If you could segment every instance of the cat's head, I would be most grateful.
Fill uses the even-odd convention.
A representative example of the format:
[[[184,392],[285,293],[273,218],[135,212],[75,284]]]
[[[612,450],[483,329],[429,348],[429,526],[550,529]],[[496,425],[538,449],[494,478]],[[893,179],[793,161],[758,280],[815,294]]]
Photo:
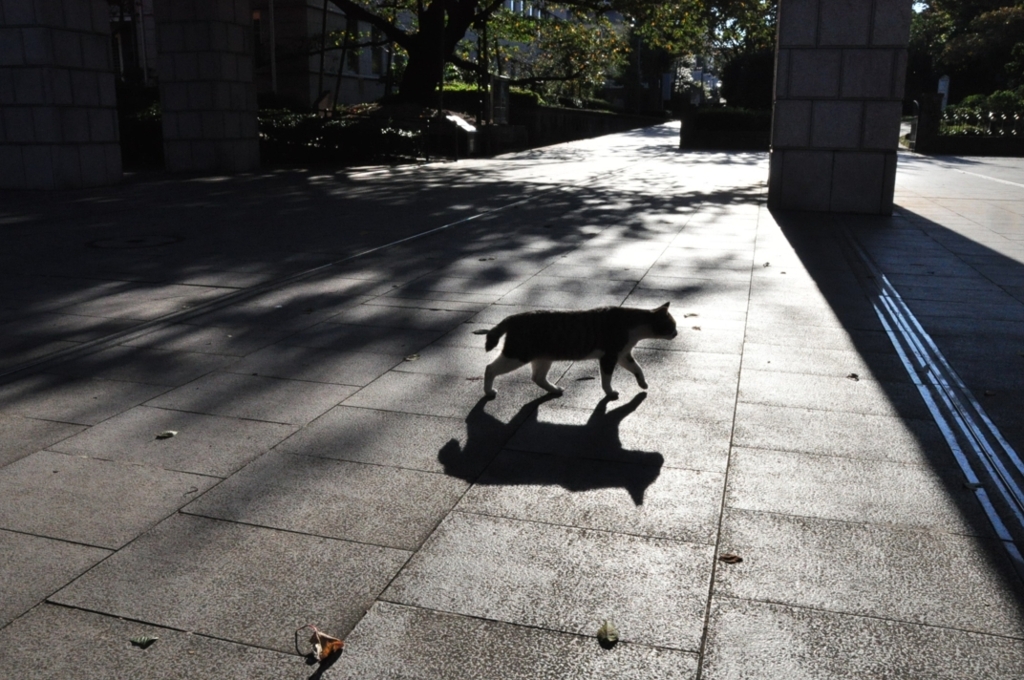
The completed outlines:
[[[673,339],[677,336],[676,322],[668,310],[669,306],[669,301],[653,310],[653,319],[651,323],[652,330],[657,338],[666,339]]]

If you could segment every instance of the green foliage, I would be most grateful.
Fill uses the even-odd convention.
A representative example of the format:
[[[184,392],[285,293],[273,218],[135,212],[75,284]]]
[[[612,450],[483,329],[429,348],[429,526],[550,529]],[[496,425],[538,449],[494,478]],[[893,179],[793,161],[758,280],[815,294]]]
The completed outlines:
[[[987,97],[988,110],[999,113],[1014,113],[1019,112],[1024,113],[1024,99],[1016,92],[1007,90],[995,91]]]
[[[1024,35],[1024,7],[1019,0],[929,0],[924,10],[915,14],[912,19],[909,50],[908,95],[912,96],[923,91],[934,91],[939,75],[950,75],[950,99],[955,101],[971,94],[990,92],[1019,84],[1024,78],[1024,47],[1015,52]]]
[[[624,63],[628,45],[621,30],[601,13],[554,4],[545,6],[546,11],[536,16],[526,16],[503,9],[493,14],[488,24],[487,67],[490,72],[508,76],[513,82],[525,85],[547,97],[563,95],[585,96],[601,86],[609,74]]]
[[[401,158],[417,157],[421,153],[424,121],[417,119],[399,120],[383,115],[367,115],[374,105],[356,105],[334,117],[326,118],[315,113],[303,113],[286,110],[260,110],[258,119],[262,155],[272,161],[297,162],[328,161],[355,164],[390,161]]]

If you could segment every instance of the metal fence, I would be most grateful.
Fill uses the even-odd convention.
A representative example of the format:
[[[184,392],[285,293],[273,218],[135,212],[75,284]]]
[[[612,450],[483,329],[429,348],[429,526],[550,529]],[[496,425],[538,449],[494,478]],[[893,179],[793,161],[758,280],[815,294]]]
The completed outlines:
[[[939,128],[939,134],[943,136],[1004,137],[1024,138],[1024,113],[1020,112],[1003,113],[991,111],[987,112],[975,109],[961,109],[950,106],[946,108],[941,117]]]

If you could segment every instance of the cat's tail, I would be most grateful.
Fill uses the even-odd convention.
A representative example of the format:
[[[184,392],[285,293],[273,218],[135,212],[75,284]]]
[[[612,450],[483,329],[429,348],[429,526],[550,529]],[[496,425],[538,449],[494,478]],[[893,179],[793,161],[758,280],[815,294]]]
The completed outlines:
[[[506,333],[506,322],[504,320],[486,333],[486,338],[485,349],[489,351],[495,348],[499,340]]]

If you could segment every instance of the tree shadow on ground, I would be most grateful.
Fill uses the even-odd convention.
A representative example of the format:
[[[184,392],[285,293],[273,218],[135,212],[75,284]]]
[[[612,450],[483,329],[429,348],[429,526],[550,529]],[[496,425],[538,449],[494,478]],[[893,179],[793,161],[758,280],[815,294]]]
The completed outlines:
[[[606,397],[599,402],[585,424],[575,425],[540,422],[537,417],[537,406],[555,397],[546,396],[526,404],[504,429],[509,438],[516,430],[524,434],[524,449],[550,450],[553,446],[559,450],[559,454],[548,456],[518,455],[517,450],[491,461],[480,476],[482,450],[491,454],[495,428],[503,425],[483,409],[488,399],[482,399],[466,417],[467,437],[465,447],[453,438],[437,454],[446,474],[480,485],[504,485],[559,486],[572,492],[611,488],[623,488],[637,506],[642,505],[646,490],[659,477],[664,458],[660,453],[627,450],[621,445],[619,430],[621,422],[638,408],[648,395],[642,391],[627,403],[609,411],[610,399]],[[585,460],[592,464],[580,465]]]

